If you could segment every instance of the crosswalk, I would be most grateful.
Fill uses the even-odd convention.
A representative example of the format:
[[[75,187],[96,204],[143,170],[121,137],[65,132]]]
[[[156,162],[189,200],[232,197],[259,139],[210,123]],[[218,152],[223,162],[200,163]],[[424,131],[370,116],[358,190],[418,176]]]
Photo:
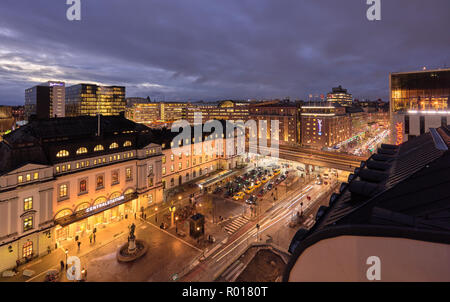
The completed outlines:
[[[310,214],[307,219],[303,222],[303,225],[308,229],[312,227],[314,225],[315,221],[315,220],[312,214]]]
[[[221,276],[226,280],[224,281],[231,282],[235,280],[237,276],[244,267],[244,263],[243,263],[238,260],[237,260],[224,271]]]
[[[234,233],[240,228],[244,225],[249,221],[247,218],[241,216],[235,219],[234,219],[224,227],[224,228],[229,235],[233,234]]]

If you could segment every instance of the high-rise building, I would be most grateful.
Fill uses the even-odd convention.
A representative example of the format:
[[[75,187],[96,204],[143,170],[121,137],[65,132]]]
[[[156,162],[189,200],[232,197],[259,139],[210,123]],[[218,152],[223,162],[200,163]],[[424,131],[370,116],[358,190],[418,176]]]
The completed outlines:
[[[125,115],[126,118],[135,122],[138,123],[144,124],[148,126],[152,125],[156,122],[161,121],[161,107],[160,103],[143,103],[135,102],[130,105],[127,105]]]
[[[450,69],[438,69],[434,70],[427,70],[408,72],[390,73],[390,109],[392,133],[392,143],[399,144],[411,138],[428,132],[430,128],[448,125],[450,118]]]
[[[160,107],[161,121],[166,122],[172,122],[177,120],[184,119],[186,115],[186,111],[187,103],[181,102],[160,102]]]
[[[121,86],[101,86],[93,84],[86,84],[81,84],[75,85],[66,88],[66,116],[77,116],[88,115],[93,116],[99,114],[106,116],[115,115],[119,115],[120,112],[124,112],[126,107],[125,94],[125,87]]]
[[[342,86],[340,85],[337,87],[332,88],[332,92],[327,93],[327,102],[329,102],[332,104],[338,104],[342,106],[351,106],[353,101],[352,94],[348,94],[347,89],[342,88]]]
[[[35,115],[38,118],[43,118],[41,119],[56,117],[65,117],[65,83],[61,82],[49,81],[50,82],[43,83],[25,90],[25,116],[27,121],[31,115]]]

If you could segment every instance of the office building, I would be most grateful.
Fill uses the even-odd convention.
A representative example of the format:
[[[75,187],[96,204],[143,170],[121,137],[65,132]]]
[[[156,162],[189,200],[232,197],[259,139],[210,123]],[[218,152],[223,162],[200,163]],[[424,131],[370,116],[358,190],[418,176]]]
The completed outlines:
[[[317,149],[330,148],[341,142],[346,140],[352,136],[352,123],[350,115],[346,113],[345,107],[335,104],[316,102],[302,106],[301,111],[301,138],[302,146],[308,146]]]
[[[327,101],[331,104],[338,104],[342,106],[352,106],[353,101],[352,94],[348,94],[347,89],[342,88],[342,86],[340,85],[337,87],[332,88],[332,92],[327,93]]]
[[[124,112],[126,107],[125,94],[125,87],[119,86],[101,86],[93,84],[80,84],[72,86],[66,88],[66,116],[72,117],[85,115],[94,116],[98,114],[106,116],[117,115],[121,112]]]
[[[65,117],[65,82],[60,82],[50,81],[45,83],[44,83],[25,90],[25,118],[29,121],[30,116],[34,115],[38,118]]]
[[[428,132],[430,128],[448,125],[450,118],[450,69],[439,69],[435,70],[426,70],[409,72],[391,73],[389,82],[390,90],[390,113],[392,132],[392,143],[398,145],[411,138]]]

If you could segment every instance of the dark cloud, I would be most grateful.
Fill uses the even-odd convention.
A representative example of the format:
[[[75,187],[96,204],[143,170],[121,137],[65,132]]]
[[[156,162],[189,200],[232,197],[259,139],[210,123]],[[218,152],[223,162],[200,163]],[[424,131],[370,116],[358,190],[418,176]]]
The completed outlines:
[[[340,83],[358,98],[388,98],[388,72],[414,70],[423,66],[440,67],[450,63],[450,41],[448,37],[450,2],[446,0],[382,0],[382,20],[377,22],[366,21],[366,0],[227,0],[152,1],[146,0],[82,0],[82,22],[70,22],[66,20],[66,5],[64,0],[1,0],[0,8],[0,103],[23,103],[24,89],[44,80],[64,80],[69,83],[88,82],[125,85],[129,96],[154,96],[168,100],[205,100],[286,97],[306,99],[307,95],[325,93]]]

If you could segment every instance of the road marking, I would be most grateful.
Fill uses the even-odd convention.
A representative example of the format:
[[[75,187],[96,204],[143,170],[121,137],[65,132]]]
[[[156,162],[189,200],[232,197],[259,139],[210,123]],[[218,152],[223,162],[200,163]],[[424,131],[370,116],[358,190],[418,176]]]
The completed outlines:
[[[237,231],[239,229],[249,221],[248,219],[241,216],[232,221],[223,228],[227,231],[227,233],[230,235]]]

